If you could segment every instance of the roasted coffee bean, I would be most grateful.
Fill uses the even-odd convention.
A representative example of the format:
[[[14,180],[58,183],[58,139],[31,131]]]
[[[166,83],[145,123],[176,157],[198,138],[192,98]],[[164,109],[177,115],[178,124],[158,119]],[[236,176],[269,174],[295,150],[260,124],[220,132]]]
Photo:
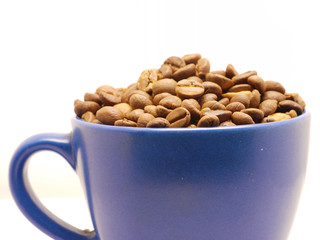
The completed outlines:
[[[222,70],[216,70],[209,72],[213,74],[218,74],[224,76],[225,78],[226,74],[226,71]]]
[[[96,118],[95,114],[91,113],[93,112],[88,111],[89,112],[85,112],[83,115],[82,113],[81,119],[87,122],[93,122]]]
[[[154,96],[158,94],[166,92],[167,93],[171,93],[169,94],[176,95],[175,90],[177,83],[175,80],[166,78],[156,81],[153,85],[153,94]]]
[[[245,93],[239,92],[240,93],[231,98],[230,102],[232,103],[233,102],[239,102],[243,104],[246,108],[249,107],[250,101],[250,100],[249,96]]]
[[[259,109],[263,111],[264,112],[264,116],[267,116],[272,114],[276,112],[277,108],[278,105],[277,100],[272,99],[269,99],[262,101],[259,106]]]
[[[93,101],[99,104],[100,104],[102,103],[98,94],[96,93],[85,93],[84,97],[84,101]]]
[[[279,110],[282,112],[286,112],[292,110],[292,109],[295,110],[298,115],[302,114],[303,110],[303,109],[299,103],[298,105],[298,103],[291,100],[284,100],[280,102],[279,103]]]
[[[262,97],[262,101],[269,99],[274,99],[278,101],[279,102],[285,100],[286,100],[286,99],[285,95],[277,91],[275,91],[269,90],[271,91],[267,91],[263,93]]]
[[[125,118],[127,118],[127,119],[132,121],[137,122],[139,117],[140,117],[140,115],[144,113],[144,110],[142,109],[136,109],[132,110],[132,111],[125,114]]]
[[[264,90],[269,91],[277,91],[283,94],[285,94],[285,88],[283,87],[281,83],[274,81],[272,81],[268,80],[270,81],[265,81],[265,85],[266,89]]]
[[[251,116],[255,123],[257,123],[261,122],[264,117],[264,112],[262,110],[255,108],[249,108],[241,110],[241,112],[245,113]]]
[[[200,107],[201,106],[205,103],[205,102],[214,100],[215,102],[218,98],[217,95],[212,93],[208,93],[203,95],[199,98]]]
[[[251,92],[250,101],[249,107],[252,108],[258,108],[260,103],[261,97],[261,95],[259,91],[255,89]]]
[[[172,94],[165,92],[158,94],[154,96],[153,101],[154,105],[158,105],[160,101],[164,98],[168,96],[173,96]]]
[[[224,104],[222,105],[227,106],[230,102],[231,101],[227,98],[223,98],[219,100],[219,103]]]
[[[225,98],[225,97],[230,99],[235,96],[239,94],[245,94],[249,96],[247,97],[251,97],[252,93],[253,92],[247,91],[242,91],[238,92],[227,92],[222,94],[222,97]]]
[[[212,110],[224,110],[227,108],[224,105],[216,101],[212,100],[213,101],[208,101],[203,104],[202,107],[203,108],[210,108]]]
[[[170,122],[170,128],[173,128],[186,127],[189,125],[191,118],[190,112],[185,108],[181,107],[175,109],[167,115],[166,119]]]
[[[292,118],[288,115],[289,114],[278,112],[273,114],[272,114],[267,117],[273,118],[275,121],[280,121]]]
[[[109,125],[114,125],[115,121],[122,119],[124,116],[124,114],[117,108],[110,106],[106,106],[101,108],[96,112],[96,116],[98,120],[104,124]]]
[[[256,75],[251,75],[253,76],[248,77],[247,82],[251,85],[261,93],[264,93],[266,89],[265,83],[263,79],[260,77]]]
[[[262,121],[260,122],[263,123],[275,122],[275,119],[271,117],[264,117]]]
[[[257,72],[255,71],[249,71],[245,72],[241,74],[239,74],[233,77],[232,80],[234,84],[242,84],[247,83],[247,81],[250,76],[257,75]]]
[[[165,118],[171,111],[172,113],[172,109],[169,109],[161,105],[157,105],[156,108],[156,112],[158,117],[162,117]]]
[[[152,114],[146,113],[144,113],[140,115],[137,122],[137,127],[146,127],[149,122],[155,118]]]
[[[190,112],[191,116],[191,121],[193,122],[197,122],[200,118],[201,113],[200,110],[201,109],[200,105],[197,100],[193,99],[185,99],[184,101],[183,99],[181,106],[188,110]]]
[[[191,124],[186,128],[196,128],[197,126],[195,124]]]
[[[133,121],[126,119],[122,119],[115,121],[114,124],[116,126],[133,127],[136,127],[137,125],[137,123]]]
[[[113,87],[109,85],[103,85],[99,87],[96,89],[96,94],[98,94],[99,96],[100,91],[109,92],[113,92],[117,90]]]
[[[124,102],[129,103],[130,97],[135,94],[139,94],[144,96],[150,99],[151,101],[151,96],[147,93],[143,91],[139,90],[131,89],[130,90],[126,90],[122,96],[121,97],[121,102]]]
[[[174,109],[180,107],[182,102],[180,98],[176,96],[168,96],[164,98],[159,102],[159,105],[161,105],[169,109]]]
[[[245,105],[239,102],[231,102],[233,103],[229,103],[226,107],[226,110],[228,110],[232,112],[235,112],[240,111],[246,108]]]
[[[200,83],[191,79],[184,79],[186,80],[182,80],[177,83],[175,91],[177,96],[184,99],[187,98],[196,98],[201,96],[204,92],[204,88],[203,84]]]
[[[292,109],[293,110],[291,110],[288,112],[285,113],[287,114],[292,118],[299,116],[298,115],[296,111]]]
[[[127,103],[120,103],[113,106],[117,108],[125,115],[127,114],[127,113],[132,111],[132,107]]]
[[[226,68],[226,77],[231,79],[235,76],[238,75],[238,72],[237,72],[232,64],[228,64]]]
[[[152,105],[152,101],[147,97],[139,94],[134,94],[130,97],[129,102],[130,106],[131,105],[133,109],[138,109],[136,108],[144,109],[144,107],[148,105]]]
[[[192,77],[188,77],[187,80],[191,80],[201,83],[203,83],[203,80],[200,78],[196,76],[190,76]]]
[[[154,105],[147,105],[146,107],[145,105],[144,112],[152,114],[154,117],[158,117],[156,108],[158,108]]]
[[[254,122],[251,116],[245,113],[241,112],[234,112],[232,115],[232,120],[236,125],[253,124],[254,124]]]
[[[195,74],[196,69],[195,68],[195,64],[191,63],[192,64],[189,64],[185,66],[180,68],[176,71],[175,72],[173,75],[173,78],[177,81],[181,81],[179,80],[185,79],[191,76],[194,76]]]
[[[116,104],[121,103],[121,96],[117,90],[115,89],[104,89],[100,90],[99,94],[98,94],[102,103],[106,106],[112,106]]]
[[[209,115],[213,114],[211,115],[216,115],[219,119],[220,122],[224,122],[230,120],[232,115],[232,112],[228,110],[210,110],[212,111],[207,111],[202,114],[201,116]]]
[[[229,90],[228,88],[228,92],[233,92],[248,91],[252,91],[253,89],[253,87],[249,84],[239,84],[232,86]]]
[[[201,54],[197,53],[193,54],[188,54],[182,57],[182,58],[185,62],[186,64],[190,64],[192,63],[196,65],[199,59],[201,59]]]
[[[228,89],[232,86],[234,85],[233,81],[230,79],[222,75],[213,73],[214,72],[209,72],[211,73],[206,74],[206,81],[213,82],[219,85],[222,89],[224,91]]]
[[[180,68],[185,66],[186,65],[183,59],[179,57],[175,56],[174,56],[167,58],[164,63],[165,64],[166,64],[170,65],[173,71],[173,73]]]
[[[209,81],[204,81],[203,84],[204,89],[205,89],[204,93],[206,94],[208,93],[212,93],[218,96],[221,96],[222,92],[222,91],[221,87],[217,84]]]
[[[298,103],[302,108],[303,109],[304,109],[306,104],[305,103],[301,96],[297,93],[291,93],[292,99],[294,101]],[[290,100],[289,98],[288,100]]]
[[[148,93],[151,93],[152,91],[153,85],[158,79],[158,70],[156,69],[146,69],[148,70],[143,71],[140,76],[137,82],[137,87],[138,89]]]
[[[84,102],[80,100],[76,100],[74,103],[74,112],[75,112],[77,116],[81,118],[81,117],[84,113],[89,111],[90,112],[94,113],[94,114],[100,109],[100,105],[97,103],[93,101],[84,101]]]
[[[162,64],[159,70],[158,75],[158,79],[171,78],[173,74],[173,72],[171,66],[167,64]]]
[[[148,122],[149,123],[145,126],[148,128],[168,128],[170,125],[169,121],[167,119],[159,117],[158,117],[156,118],[155,118]]]
[[[219,127],[223,127],[236,126],[236,124],[235,124],[231,121],[227,121],[220,123]]]
[[[200,77],[201,79],[205,78],[206,74],[210,72],[210,63],[208,59],[206,58],[203,58],[199,59],[196,65],[196,76]]]
[[[219,123],[219,118],[215,115],[204,115],[199,121],[197,125],[197,127],[214,127],[218,126],[220,122]]]

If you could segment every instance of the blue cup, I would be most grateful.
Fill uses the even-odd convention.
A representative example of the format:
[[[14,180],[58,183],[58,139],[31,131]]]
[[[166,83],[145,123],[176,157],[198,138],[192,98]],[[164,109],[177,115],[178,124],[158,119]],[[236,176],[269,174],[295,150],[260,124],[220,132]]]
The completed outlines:
[[[271,123],[230,127],[171,129],[154,129],[119,127],[88,123],[76,118],[72,119],[72,132],[68,134],[42,134],[31,137],[22,143],[15,152],[10,167],[10,185],[13,196],[18,206],[27,218],[41,230],[55,239],[76,240],[86,239],[105,240],[282,240],[287,239],[294,219],[306,173],[309,138],[310,116],[308,111],[295,118]],[[51,150],[63,156],[79,176],[89,207],[94,228],[91,232],[80,230],[58,219],[43,206],[33,192],[26,176],[27,161],[33,153],[42,150]]]

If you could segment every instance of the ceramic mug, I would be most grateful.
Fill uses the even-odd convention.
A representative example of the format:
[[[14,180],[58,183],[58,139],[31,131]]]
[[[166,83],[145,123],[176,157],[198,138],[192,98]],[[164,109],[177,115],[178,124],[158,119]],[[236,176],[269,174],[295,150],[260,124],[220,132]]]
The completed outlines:
[[[78,240],[84,239],[125,240],[286,240],[294,219],[306,173],[309,137],[310,113],[306,112],[296,118],[270,123],[229,127],[170,129],[157,129],[118,127],[89,123],[76,118],[72,119],[72,132],[68,134],[42,134],[31,137],[19,146],[13,157],[10,168],[10,185],[14,199],[25,216],[42,231],[55,239]],[[66,223],[48,211],[40,202],[32,191],[26,175],[28,158],[34,153],[43,150],[51,150],[63,156],[79,176],[89,207],[94,228],[92,232],[80,230]]]

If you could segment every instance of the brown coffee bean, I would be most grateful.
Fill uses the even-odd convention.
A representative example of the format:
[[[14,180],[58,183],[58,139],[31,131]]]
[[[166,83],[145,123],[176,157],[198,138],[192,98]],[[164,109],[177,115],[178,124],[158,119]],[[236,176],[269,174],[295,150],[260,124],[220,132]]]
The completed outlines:
[[[103,107],[96,112],[96,116],[98,120],[104,124],[109,125],[114,125],[114,122],[123,118],[124,116],[122,112],[117,108],[109,106],[104,106],[106,107]]]
[[[303,109],[304,109],[306,104],[305,103],[301,96],[297,93],[286,93],[285,96],[286,96],[286,100],[292,100],[298,103],[302,108]]]
[[[196,65],[196,76],[200,77],[201,79],[205,78],[206,74],[210,72],[210,63],[208,59],[206,58],[203,58],[199,59]]]
[[[248,77],[247,82],[251,85],[261,93],[264,93],[266,89],[265,83],[263,79],[260,77],[256,75],[251,75],[253,76]]]
[[[229,90],[228,88],[228,92],[233,92],[248,91],[252,91],[253,89],[253,87],[249,84],[239,84],[232,86]]]
[[[215,102],[218,98],[217,95],[212,93],[208,93],[203,95],[199,98],[198,103],[199,101],[200,105],[201,107],[205,102],[214,100]]]
[[[134,94],[130,97],[129,102],[130,106],[131,105],[133,109],[138,109],[136,108],[144,109],[144,107],[148,105],[152,105],[152,101],[147,97],[139,94]]]
[[[221,87],[217,84],[213,82],[208,81],[204,81],[203,84],[203,86],[205,90],[204,92],[205,94],[212,93],[218,96],[221,96],[222,92],[222,91]]]
[[[184,127],[188,126],[190,122],[191,118],[190,112],[186,109],[182,107],[180,107],[175,109],[167,115],[166,119],[170,122],[170,126],[171,128]]]
[[[91,112],[95,114],[98,110],[99,108],[100,110],[100,105],[97,103],[93,101],[84,101],[84,102],[80,100],[76,100],[74,103],[74,111],[79,118],[86,112],[90,111]]]
[[[240,93],[231,98],[230,103],[235,102],[239,102],[243,104],[246,108],[249,107],[250,101],[250,100],[249,96],[245,93],[238,92]]]
[[[219,127],[223,127],[236,126],[236,124],[235,124],[231,121],[224,121],[226,122],[222,122],[219,126]]]
[[[158,117],[156,118],[155,118],[148,122],[149,123],[145,126],[148,128],[168,128],[170,125],[169,121],[167,119],[159,117]]]
[[[108,85],[103,85],[99,87],[96,89],[96,94],[98,94],[99,96],[100,91],[109,92],[113,92],[117,90],[113,87]]]
[[[251,116],[245,113],[241,112],[234,112],[232,115],[232,120],[236,125],[253,124],[255,123],[251,117]]]
[[[180,68],[173,74],[173,78],[178,81],[183,80],[181,79],[185,79],[191,76],[195,75],[195,70],[196,72],[195,66],[196,65],[192,63],[190,64],[189,64],[185,66]]]
[[[102,103],[106,106],[112,106],[116,104],[121,103],[121,96],[117,90],[115,89],[104,89],[100,90],[99,94],[98,94]]]
[[[263,123],[275,122],[275,119],[271,117],[264,117],[262,121],[260,122]]]
[[[193,99],[185,99],[184,101],[183,99],[181,106],[188,110],[190,112],[191,116],[191,121],[193,122],[197,122],[200,118],[201,113],[200,110],[200,105],[197,100]]]
[[[159,70],[158,75],[158,79],[171,78],[173,74],[173,72],[171,66],[167,64],[162,64]]]
[[[132,111],[132,107],[127,103],[120,103],[113,106],[117,108],[125,115],[127,114],[127,113]]]
[[[251,116],[251,118],[255,121],[253,122],[257,123],[261,122],[264,117],[264,112],[262,110],[255,108],[249,108],[241,110],[241,112],[245,113]]]
[[[144,113],[144,110],[142,109],[136,109],[132,110],[133,111],[127,113],[126,115],[125,113],[125,117],[129,120],[136,122],[137,122],[139,117],[140,117],[140,115]]]
[[[85,93],[84,97],[84,101],[93,101],[99,104],[100,104],[102,103],[98,94],[94,93]]]
[[[146,127],[149,122],[155,118],[154,116],[148,113],[144,113],[140,115],[137,122],[137,127]]]
[[[164,98],[159,102],[159,105],[161,105],[169,109],[174,109],[180,107],[182,102],[180,98],[176,96],[168,96]]]
[[[213,110],[208,107],[204,107],[206,108],[202,108],[200,112],[201,112],[200,118],[202,115],[204,115],[205,112],[211,111]]]
[[[118,126],[129,127],[137,127],[137,123],[133,121],[126,119],[121,119],[116,121],[115,120],[114,126]]]
[[[239,102],[231,102],[233,103],[229,103],[226,107],[226,110],[228,110],[232,112],[235,112],[240,111],[244,109],[245,109],[245,105]]]
[[[269,99],[262,101],[259,106],[259,109],[263,111],[264,112],[264,116],[267,116],[272,114],[276,112],[277,108],[278,105],[277,100],[272,99]]]
[[[284,100],[280,102],[279,103],[279,110],[282,112],[286,112],[292,110],[292,109],[295,110],[298,115],[302,114],[303,110],[301,106],[301,105],[294,101],[290,100]]]
[[[227,106],[230,102],[231,101],[227,98],[223,98],[219,100],[219,103],[224,104],[222,105]]]
[[[234,85],[233,81],[230,79],[222,75],[218,74],[216,74],[211,72],[207,74],[206,75],[206,81],[213,82],[219,85],[222,89],[224,91],[228,89],[232,86]]]
[[[156,106],[154,105],[147,105],[146,107],[145,105],[144,112],[152,114],[154,117],[157,117],[157,113]]]
[[[280,121],[292,118],[288,115],[289,114],[278,112],[275,113],[268,116],[269,117],[273,118],[275,121]]]
[[[157,105],[156,108],[156,112],[158,117],[162,117],[165,118],[169,113],[173,111],[172,109],[169,109],[161,105]]]
[[[251,96],[250,97],[250,102],[249,107],[252,108],[258,108],[260,103],[261,97],[260,92],[258,90],[254,89],[252,92]]]
[[[237,72],[232,64],[228,64],[226,68],[226,77],[231,79],[235,76],[238,75],[238,72]]]
[[[282,101],[286,99],[285,95],[279,92],[275,91],[267,91],[263,93],[262,97],[262,101],[269,99],[273,99],[278,101],[278,102]]]
[[[170,65],[173,71],[173,73],[180,68],[185,66],[186,65],[183,59],[179,57],[175,56],[174,56],[167,58],[164,63],[165,64],[166,64]]]
[[[152,91],[153,85],[158,79],[158,70],[156,69],[148,69],[144,71],[143,71],[140,76],[137,82],[137,88],[142,91],[149,93],[153,92]]]
[[[272,81],[268,80],[270,81],[265,81],[265,85],[266,89],[264,90],[269,91],[277,91],[283,94],[285,94],[285,89],[282,85],[281,83],[274,81]]]
[[[196,76],[190,76],[192,77],[188,77],[187,80],[191,80],[201,83],[203,83],[203,80],[200,78]]]
[[[154,96],[158,94],[166,92],[171,94],[173,95],[177,94],[175,92],[175,90],[177,83],[175,80],[166,78],[156,81],[153,85],[153,94]]]
[[[197,64],[198,60],[201,59],[201,54],[197,53],[193,54],[188,54],[182,57],[182,58],[185,62],[187,64],[194,63],[192,64]]]
[[[83,115],[82,113],[81,119],[88,122],[93,122],[96,118],[95,114],[91,113],[93,112],[88,111],[89,112],[85,112]]]
[[[93,118],[92,123],[99,124],[104,124],[97,119],[94,119]]]
[[[214,127],[218,126],[220,122],[219,123],[219,118],[215,115],[204,115],[198,122],[197,127]]]
[[[139,90],[129,89],[131,90],[127,89],[129,90],[126,90],[124,94],[121,97],[121,102],[124,102],[129,103],[129,101],[130,97],[134,94],[139,94],[144,96],[150,99],[151,101],[151,96],[147,93],[143,91]]]
[[[196,98],[201,96],[204,92],[204,85],[196,81],[188,79],[184,79],[186,80],[182,80],[177,83],[175,91],[177,96],[184,99],[185,98]]]
[[[218,74],[223,76],[226,77],[226,71],[222,70],[216,70],[209,72],[212,74]]]
[[[203,104],[202,107],[203,108],[210,108],[212,110],[224,110],[227,108],[224,105],[216,101],[212,100],[213,101],[208,101]]]
[[[191,124],[186,128],[196,128],[197,126],[195,124]]]
[[[239,74],[233,77],[232,80],[234,84],[242,84],[247,83],[247,81],[250,76],[257,75],[257,72],[255,71],[249,71],[245,72],[241,74]]]
[[[228,110],[210,110],[212,111],[207,111],[202,114],[201,116],[209,115],[213,114],[211,115],[216,115],[219,119],[220,122],[224,122],[230,120],[232,115],[232,112]]]
[[[244,94],[248,95],[249,99],[251,97],[252,93],[253,92],[247,91],[242,91],[238,92],[227,92],[222,94],[222,97],[225,98],[225,97],[230,99],[235,96],[239,94]]]
[[[293,110],[291,110],[288,112],[285,113],[287,114],[292,118],[299,116],[298,115],[296,111],[292,109]]]
[[[154,96],[153,101],[154,105],[158,105],[160,101],[164,98],[168,96],[173,96],[173,95],[167,92],[163,92],[163,93],[158,94]]]

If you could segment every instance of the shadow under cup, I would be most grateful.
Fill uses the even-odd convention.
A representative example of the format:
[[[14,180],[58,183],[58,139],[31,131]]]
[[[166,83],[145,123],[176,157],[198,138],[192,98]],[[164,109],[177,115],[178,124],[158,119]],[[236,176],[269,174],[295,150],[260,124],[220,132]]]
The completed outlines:
[[[154,129],[119,127],[88,123],[76,118],[72,119],[73,132],[59,140],[64,139],[64,151],[57,143],[59,149],[50,149],[63,155],[78,174],[88,202],[95,231],[87,234],[59,222],[51,227],[42,225],[30,210],[25,209],[16,188],[19,183],[11,184],[13,194],[19,206],[26,216],[43,231],[56,239],[73,239],[66,233],[58,233],[57,226],[76,232],[85,239],[130,240],[286,240],[294,219],[306,173],[309,139],[310,113],[306,112],[295,118],[278,122],[230,127],[174,129]],[[12,162],[11,173],[13,182],[17,167]],[[27,194],[32,195],[31,190],[26,189]],[[42,212],[44,207],[39,207]]]

